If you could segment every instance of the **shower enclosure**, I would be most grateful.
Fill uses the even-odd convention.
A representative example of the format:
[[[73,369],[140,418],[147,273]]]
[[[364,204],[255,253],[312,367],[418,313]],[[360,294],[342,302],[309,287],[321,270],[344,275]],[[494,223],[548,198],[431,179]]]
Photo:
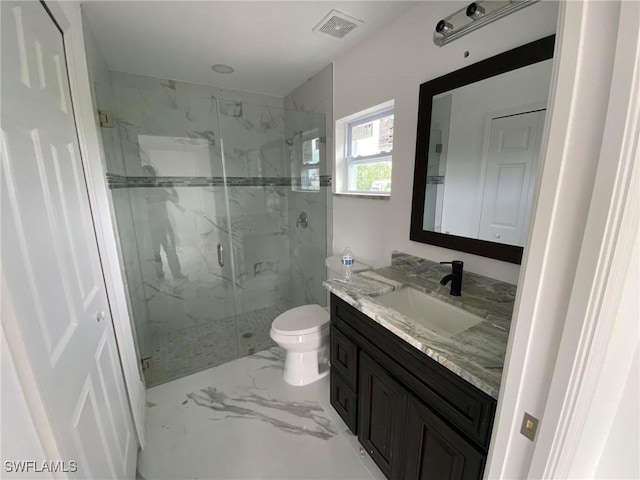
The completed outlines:
[[[116,218],[121,253],[140,358],[148,387],[273,346],[269,333],[272,320],[286,309],[308,303],[326,304],[324,259],[327,253],[327,189],[325,115],[284,108],[283,98],[114,72],[93,77],[94,93],[99,109],[112,117],[113,127],[101,127],[108,179]],[[304,212],[308,222],[297,221]]]

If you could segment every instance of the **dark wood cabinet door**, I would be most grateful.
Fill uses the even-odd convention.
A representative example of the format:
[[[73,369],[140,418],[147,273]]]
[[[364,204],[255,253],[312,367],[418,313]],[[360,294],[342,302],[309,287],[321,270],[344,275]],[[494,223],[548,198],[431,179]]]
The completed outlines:
[[[406,422],[406,438],[404,479],[409,480],[478,480],[482,478],[485,460],[484,455],[479,452],[437,416],[431,410],[416,399],[410,396],[408,402]]]
[[[358,398],[358,408],[359,414],[358,427],[359,433],[358,437],[360,442],[385,475],[391,479],[401,479],[403,471],[403,460],[402,456],[404,421],[408,392],[381,367],[365,353],[361,351],[359,360],[360,380]]]

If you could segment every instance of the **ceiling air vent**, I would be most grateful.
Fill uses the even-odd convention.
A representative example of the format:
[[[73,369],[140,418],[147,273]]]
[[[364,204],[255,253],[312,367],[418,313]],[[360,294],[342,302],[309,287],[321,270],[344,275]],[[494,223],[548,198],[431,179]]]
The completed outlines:
[[[313,31],[322,33],[341,39],[360,24],[362,24],[362,21],[336,10],[331,10],[313,29]]]

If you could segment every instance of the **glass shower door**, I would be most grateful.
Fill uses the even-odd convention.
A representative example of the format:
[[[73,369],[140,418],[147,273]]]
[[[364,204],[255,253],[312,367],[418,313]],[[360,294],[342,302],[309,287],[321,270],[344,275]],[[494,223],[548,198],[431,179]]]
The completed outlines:
[[[290,308],[290,252],[288,206],[288,175],[284,159],[284,114],[281,105],[258,104],[220,99],[219,104],[220,120],[229,207],[229,217],[232,233],[235,296],[238,327],[239,356],[250,354],[274,345],[270,337],[271,324],[277,315]]]
[[[139,189],[141,220],[140,245],[151,335],[152,363],[147,374],[148,383],[176,378],[238,357],[232,263],[229,257],[231,250],[227,217],[226,198],[222,177],[214,174],[222,171],[218,150],[209,140],[198,138],[138,135],[138,142],[144,163],[143,170],[149,185]]]
[[[113,113],[115,128],[101,128],[108,173],[129,297],[130,308],[147,385],[152,386],[237,358],[239,354],[231,255],[231,246],[217,107],[207,87],[127,74],[111,72],[107,78],[93,79],[99,108]]]
[[[281,313],[295,306],[310,303],[326,304],[326,293],[323,286],[327,240],[325,115],[287,110],[281,106],[219,99],[220,122],[232,234],[235,292],[240,357],[275,345],[270,336],[271,323]],[[297,221],[301,215],[306,218],[306,222]]]

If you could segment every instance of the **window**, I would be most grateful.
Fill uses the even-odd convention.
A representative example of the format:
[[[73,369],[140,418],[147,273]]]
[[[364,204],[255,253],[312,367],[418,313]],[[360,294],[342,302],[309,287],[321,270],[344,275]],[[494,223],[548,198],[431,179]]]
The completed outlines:
[[[319,166],[320,156],[320,138],[316,137],[312,138],[303,139],[302,144],[302,163],[300,175],[301,183],[301,190],[320,190],[320,170]]]
[[[293,191],[320,191],[321,167],[320,158],[325,154],[321,150],[324,137],[320,136],[321,132],[317,128],[309,131],[296,133],[292,138],[288,139],[289,158],[291,166],[292,176],[297,176],[300,182],[292,187]]]
[[[393,107],[358,116],[346,122],[345,142],[345,156],[346,178],[344,192],[349,193],[361,193],[385,195],[391,194],[391,179],[394,123],[394,114]]]

